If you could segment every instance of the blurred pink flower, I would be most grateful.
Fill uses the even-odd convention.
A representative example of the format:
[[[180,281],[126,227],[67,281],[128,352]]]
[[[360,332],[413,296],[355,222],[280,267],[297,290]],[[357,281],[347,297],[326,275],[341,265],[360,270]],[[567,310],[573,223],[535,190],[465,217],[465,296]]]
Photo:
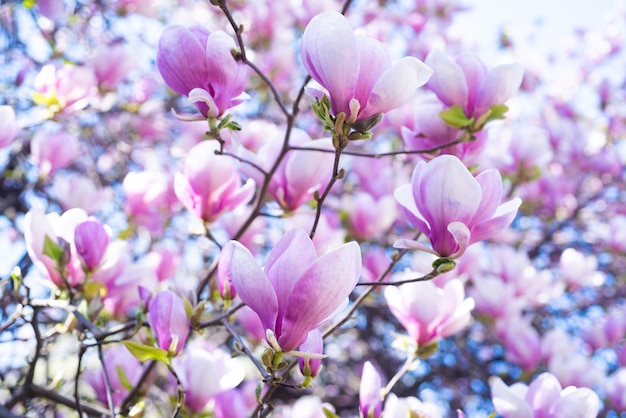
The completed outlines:
[[[484,65],[477,56],[469,52],[464,52],[452,58],[437,50],[432,50],[426,58],[426,64],[432,67],[433,75],[428,82],[428,86],[432,89],[440,100],[448,107],[460,105],[468,118],[479,118],[494,105],[502,104],[514,95],[521,85],[523,74],[523,67],[519,64],[508,64],[498,66],[488,71]]]
[[[515,383],[509,387],[498,377],[492,377],[490,381],[492,399],[496,412],[504,418],[595,418],[600,411],[600,400],[597,394],[588,388],[578,388],[571,386],[563,389],[556,378],[549,373],[543,373],[532,381],[529,386],[523,383]]]
[[[520,198],[515,198],[501,205],[503,194],[502,179],[496,170],[486,170],[475,178],[458,158],[450,155],[442,155],[427,163],[421,162],[416,166],[410,184],[396,188],[395,196],[406,218],[420,231],[428,237],[432,245],[432,249],[414,240],[402,239],[393,244],[398,248],[410,248],[424,250],[442,257],[459,258],[469,245],[490,238],[508,226],[513,220],[521,203]]]
[[[415,57],[405,57],[396,63],[392,63],[382,43],[375,39],[355,34],[348,20],[338,12],[326,12],[316,16],[308,23],[302,38],[301,55],[304,66],[310,76],[327,90],[334,115],[344,111],[348,123],[367,120],[399,106],[410,99],[414,95],[417,88],[425,84],[432,73],[431,69]]]
[[[427,346],[456,333],[467,326],[471,319],[471,311],[474,307],[474,299],[465,297],[463,283],[458,279],[453,279],[440,288],[430,281],[409,283],[398,286],[386,286],[384,295],[391,312],[406,329],[409,336],[420,346]]]
[[[176,173],[174,181],[174,190],[181,203],[196,216],[209,223],[214,221],[222,214],[246,204],[252,199],[255,191],[255,182],[250,178],[243,185],[236,161],[232,157],[214,154],[220,148],[216,141],[204,141],[194,146],[190,151],[185,161],[182,173]]]
[[[143,171],[139,172],[129,172],[124,179],[122,186],[125,195],[124,204],[125,212],[130,216],[130,221],[147,229],[154,235],[160,235],[166,222],[172,214],[176,201],[176,197],[173,190],[171,178],[168,174],[158,171]]]
[[[58,68],[52,64],[48,64],[43,67],[34,80],[34,87],[36,91],[34,94],[34,99],[37,104],[46,106],[51,111],[56,113],[60,111],[69,112],[80,110],[86,107],[91,99],[97,94],[97,80],[95,74],[91,68],[66,64]]]
[[[272,333],[277,341],[269,341],[275,349],[286,352],[294,350],[305,341],[310,331],[316,329],[345,304],[360,275],[361,267],[361,257],[359,246],[354,242],[348,243],[318,258],[314,246],[307,234],[301,229],[292,229],[286,233],[269,254],[265,267],[261,269],[249,251],[236,241],[231,241],[226,245],[232,247],[230,260],[221,260],[230,264],[232,282],[240,298],[258,314],[268,335]]]
[[[235,388],[242,382],[245,376],[245,369],[243,363],[231,357],[231,355],[220,349],[214,349],[210,351],[197,345],[188,347],[178,356],[172,360],[172,366],[178,376],[185,391],[185,404],[192,412],[197,413],[203,410],[209,401],[219,394]]]
[[[31,154],[39,168],[41,177],[47,177],[54,173],[55,171],[66,167],[76,160],[81,151],[79,141],[75,136],[65,132],[52,133],[42,130],[38,130],[33,137],[31,141]]]
[[[101,262],[109,244],[109,233],[101,222],[93,218],[88,218],[87,220],[77,225],[74,232],[74,242],[78,255],[81,259],[85,267],[89,271],[94,270]]]
[[[128,76],[129,72],[137,66],[138,62],[133,52],[122,44],[116,44],[99,46],[96,50],[92,63],[99,85],[105,89],[110,90],[116,89],[121,82]]]
[[[19,131],[19,127],[17,123],[16,116],[14,109],[10,106],[6,105],[2,105],[0,108],[0,149],[10,145],[17,135]]]

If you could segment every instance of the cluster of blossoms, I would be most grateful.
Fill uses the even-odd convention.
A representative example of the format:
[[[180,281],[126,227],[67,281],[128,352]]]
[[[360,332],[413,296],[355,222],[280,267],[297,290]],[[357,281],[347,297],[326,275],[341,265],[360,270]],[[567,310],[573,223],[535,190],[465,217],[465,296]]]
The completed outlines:
[[[74,5],[55,0],[2,6],[3,32],[22,24],[27,15],[40,30],[32,42],[19,30],[9,36],[3,83],[14,86],[0,104],[0,233],[10,244],[0,244],[8,259],[0,265],[0,353],[0,379],[9,385],[0,390],[1,414],[32,416],[54,411],[55,415],[237,417],[460,417],[496,413],[503,417],[592,417],[626,411],[626,289],[623,278],[626,226],[624,175],[626,95],[612,92],[610,79],[594,85],[597,67],[620,56],[621,43],[607,35],[602,56],[584,57],[585,84],[598,95],[595,113],[573,105],[565,90],[555,93],[539,69],[514,63],[489,66],[463,42],[448,33],[453,15],[464,10],[457,2],[417,1],[340,5],[337,1],[237,2],[217,0],[201,4],[151,4],[136,0]]]

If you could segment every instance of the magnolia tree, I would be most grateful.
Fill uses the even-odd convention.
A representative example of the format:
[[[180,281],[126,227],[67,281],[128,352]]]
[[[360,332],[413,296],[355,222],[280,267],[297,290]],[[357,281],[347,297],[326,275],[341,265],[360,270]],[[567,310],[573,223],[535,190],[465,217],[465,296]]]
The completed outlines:
[[[41,0],[1,4],[0,239],[0,416],[365,417],[618,417],[626,408],[626,251],[624,16],[617,10],[602,32],[575,32],[576,48],[543,59],[530,39],[502,32],[495,59],[453,27],[454,17],[467,9],[455,1],[213,0],[209,2],[118,0],[100,2]]]

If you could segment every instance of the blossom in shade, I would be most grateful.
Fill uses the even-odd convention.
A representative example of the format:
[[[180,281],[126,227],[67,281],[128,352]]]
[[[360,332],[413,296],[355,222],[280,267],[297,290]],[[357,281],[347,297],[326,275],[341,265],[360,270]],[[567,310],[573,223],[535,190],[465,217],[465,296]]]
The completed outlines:
[[[286,352],[292,351],[305,342],[310,331],[315,329],[328,320],[347,303],[347,298],[357,283],[361,270],[361,255],[359,247],[355,242],[346,243],[318,258],[313,243],[304,230],[298,228],[289,230],[270,252],[264,269],[260,268],[255,259],[244,246],[235,241],[230,241],[226,246],[231,246],[229,263],[232,282],[241,300],[257,313],[260,318],[269,341],[275,349]]]
[[[428,82],[428,86],[447,107],[457,105],[461,107],[468,118],[479,118],[494,105],[502,104],[514,95],[521,85],[523,74],[523,67],[519,64],[511,64],[499,65],[489,71],[477,56],[469,52],[463,52],[453,58],[438,50],[432,50],[424,61],[433,69],[433,75]]]
[[[247,68],[245,64],[235,59],[231,52],[236,46],[233,39],[222,31],[211,32],[200,26],[185,27],[180,25],[172,25],[165,29],[159,41],[156,61],[158,69],[166,83],[175,92],[188,96],[190,101],[194,102],[202,114],[206,117],[219,117],[228,109],[242,102],[247,96],[244,91],[247,80]]]
[[[338,12],[327,12],[315,16],[306,27],[302,38],[301,55],[304,66],[310,76],[327,90],[332,107],[332,114],[345,113],[349,123],[368,120],[397,107],[410,99],[414,94],[417,88],[425,84],[433,71],[416,57],[405,57],[393,64],[383,44],[376,39],[355,34],[348,20]]]
[[[181,203],[198,217],[207,222],[213,222],[222,214],[247,203],[251,200],[255,191],[255,182],[249,178],[243,186],[241,177],[235,160],[229,157],[214,154],[220,145],[213,141],[204,141],[194,146],[190,151],[185,161],[182,173],[176,173],[174,181],[174,191]]]
[[[492,377],[490,384],[493,404],[497,413],[504,418],[533,418],[537,417],[556,418],[595,418],[600,410],[600,400],[597,394],[589,388],[578,388],[570,386],[563,389],[556,377],[549,373],[542,373],[528,385],[520,382],[508,386],[498,377]]]
[[[187,339],[190,329],[190,321],[187,315],[183,301],[178,295],[169,290],[164,290],[157,293],[150,301],[148,308],[148,321],[153,330],[156,335],[160,349],[172,352],[175,355],[179,353],[183,347]]]
[[[394,194],[405,216],[418,230],[426,235],[431,243],[432,249],[414,240],[401,239],[393,245],[400,248],[411,248],[425,250],[442,257],[456,258],[463,254],[469,245],[492,237],[510,224],[513,220],[521,203],[521,199],[515,198],[501,205],[503,190],[502,180],[497,170],[487,170],[474,177],[457,157],[443,154],[427,163],[422,161],[415,167],[410,184],[399,187]]]
[[[459,331],[469,324],[471,317],[470,313],[474,306],[474,299],[465,297],[463,284],[460,279],[452,279],[441,288],[430,282],[416,282],[395,286],[387,286],[384,292],[385,298],[391,312],[406,329],[410,338],[414,340],[419,346],[426,346],[436,342]]]
[[[366,361],[363,366],[359,394],[359,399],[361,416],[365,418],[380,418],[382,410],[382,399],[381,394],[382,382],[379,374],[370,361]]]

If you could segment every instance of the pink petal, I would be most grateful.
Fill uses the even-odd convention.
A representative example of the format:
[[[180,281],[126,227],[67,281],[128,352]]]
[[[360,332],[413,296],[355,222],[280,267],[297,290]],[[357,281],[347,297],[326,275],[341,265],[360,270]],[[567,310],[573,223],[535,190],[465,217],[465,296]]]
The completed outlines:
[[[437,50],[434,50],[430,52],[425,61],[427,65],[433,69],[433,75],[428,82],[428,85],[441,101],[447,106],[460,105],[465,108],[468,98],[468,88],[463,71],[450,57]]]
[[[523,78],[524,68],[519,64],[507,64],[498,66],[489,71],[480,88],[480,92],[476,100],[476,111],[483,112],[493,105],[502,104],[514,95],[520,87]]]
[[[257,313],[265,329],[274,329],[276,322],[278,310],[278,302],[274,289],[262,270],[258,265],[256,261],[249,251],[243,245],[236,241],[231,241],[226,245],[233,247],[224,253],[230,254],[230,260],[224,261],[231,265],[230,273],[233,285],[242,301]]]
[[[311,77],[327,89],[330,94],[334,113],[344,112],[349,113],[349,103],[354,95],[354,89],[359,71],[359,57],[354,32],[347,19],[338,12],[327,12],[316,16],[306,26],[302,39],[301,54],[304,66]]]

